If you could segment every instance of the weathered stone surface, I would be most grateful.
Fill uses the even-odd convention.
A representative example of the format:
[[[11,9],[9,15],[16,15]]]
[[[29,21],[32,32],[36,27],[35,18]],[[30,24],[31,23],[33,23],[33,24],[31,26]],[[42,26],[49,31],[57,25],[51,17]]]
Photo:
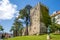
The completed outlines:
[[[41,6],[42,4],[38,3],[34,8],[31,9],[30,11],[30,22],[31,22],[31,24],[30,27],[28,27],[29,35],[39,35],[39,34],[43,34],[46,33],[46,27],[45,24],[41,21],[41,18],[44,18],[42,17],[42,13],[41,10],[42,9]],[[23,34],[24,34],[24,31],[23,31]],[[44,12],[45,10],[43,10]],[[43,5],[44,6],[44,5]],[[47,8],[46,9],[47,9]],[[48,11],[47,11],[48,12]],[[24,29],[25,30],[25,29]]]

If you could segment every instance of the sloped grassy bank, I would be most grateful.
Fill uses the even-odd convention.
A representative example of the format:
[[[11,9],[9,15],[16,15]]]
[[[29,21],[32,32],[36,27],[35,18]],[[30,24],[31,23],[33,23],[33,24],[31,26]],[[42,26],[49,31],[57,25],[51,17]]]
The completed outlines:
[[[40,35],[38,36],[22,36],[11,38],[5,39],[8,40],[48,40],[46,39],[47,35]],[[51,33],[51,40],[60,40],[60,35],[52,35]]]

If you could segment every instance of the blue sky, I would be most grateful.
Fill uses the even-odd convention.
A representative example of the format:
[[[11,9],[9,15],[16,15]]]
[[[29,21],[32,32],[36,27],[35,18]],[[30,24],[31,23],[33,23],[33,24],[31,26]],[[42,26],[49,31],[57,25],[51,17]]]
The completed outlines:
[[[57,11],[60,10],[60,0],[8,0],[8,1],[6,0],[8,4],[9,3],[9,4],[12,4],[12,7],[11,6],[9,7],[9,5],[7,5],[8,8],[7,9],[6,11],[8,10],[11,9],[14,15],[14,18],[13,15],[11,15],[9,14],[9,16],[4,16],[4,14],[1,16],[1,12],[0,12],[0,16],[1,18],[0,18],[0,24],[3,26],[3,28],[6,29],[4,31],[9,33],[9,31],[14,21],[15,18],[15,14],[17,14],[18,12],[15,12],[18,11],[23,8],[27,5],[29,4],[34,7],[38,2],[40,2],[45,5],[49,8],[49,14],[51,15],[54,11]],[[6,6],[2,6],[5,7],[4,9],[6,9]],[[5,12],[4,10],[2,10],[3,12],[2,13]],[[13,12],[13,10],[12,9],[14,9],[15,11]],[[4,3],[3,1],[2,3]],[[4,17],[2,17],[3,15]],[[10,1],[8,2],[8,1]],[[15,5],[13,6],[13,5]],[[8,12],[7,13],[8,14]],[[4,18],[4,17],[6,17]],[[4,0],[5,1],[5,0]],[[11,8],[10,8],[11,7]],[[1,10],[0,10],[1,11]],[[6,14],[6,13],[5,13]],[[15,13],[15,14],[14,14]],[[11,17],[12,16],[12,17]],[[7,18],[8,17],[8,18]],[[10,19],[9,19],[10,18]]]

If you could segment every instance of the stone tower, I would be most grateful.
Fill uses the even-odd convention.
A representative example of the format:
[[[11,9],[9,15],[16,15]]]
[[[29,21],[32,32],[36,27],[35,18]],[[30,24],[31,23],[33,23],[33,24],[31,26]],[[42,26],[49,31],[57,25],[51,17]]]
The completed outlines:
[[[45,20],[43,16],[44,14],[44,16],[48,15],[49,17],[48,12],[49,14],[48,8],[44,5],[40,3],[39,2],[36,6],[30,9],[30,26],[28,27],[28,31],[29,35],[36,35],[43,34],[47,32],[46,29],[45,23],[42,21]],[[22,35],[25,35],[26,28],[25,27],[22,31]],[[46,18],[46,17],[45,16],[45,18]]]
[[[45,6],[40,3],[38,3],[33,9],[32,7],[30,11],[30,15],[31,21],[30,19],[31,23],[31,24],[29,28],[29,35],[37,35],[46,33],[46,27],[44,23],[42,21],[43,17],[42,16],[43,14],[41,13],[46,12],[48,15],[48,11],[46,10],[48,10],[46,6]],[[41,9],[42,9],[42,10],[41,11]]]

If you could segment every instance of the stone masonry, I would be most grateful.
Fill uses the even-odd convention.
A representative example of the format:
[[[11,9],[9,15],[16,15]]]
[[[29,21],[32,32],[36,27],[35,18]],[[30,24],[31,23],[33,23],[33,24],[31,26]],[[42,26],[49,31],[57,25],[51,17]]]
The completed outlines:
[[[40,3],[38,3],[35,7],[31,8],[30,13],[30,24],[31,24],[28,28],[29,35],[37,35],[46,33],[46,28],[45,24],[40,20],[43,19],[42,15],[42,11],[44,12],[45,10],[48,14],[48,11],[46,10],[48,10],[46,6],[45,6]],[[26,28],[23,30],[23,36],[25,31]],[[43,10],[41,11],[42,8]],[[44,6],[44,9],[43,8]]]

